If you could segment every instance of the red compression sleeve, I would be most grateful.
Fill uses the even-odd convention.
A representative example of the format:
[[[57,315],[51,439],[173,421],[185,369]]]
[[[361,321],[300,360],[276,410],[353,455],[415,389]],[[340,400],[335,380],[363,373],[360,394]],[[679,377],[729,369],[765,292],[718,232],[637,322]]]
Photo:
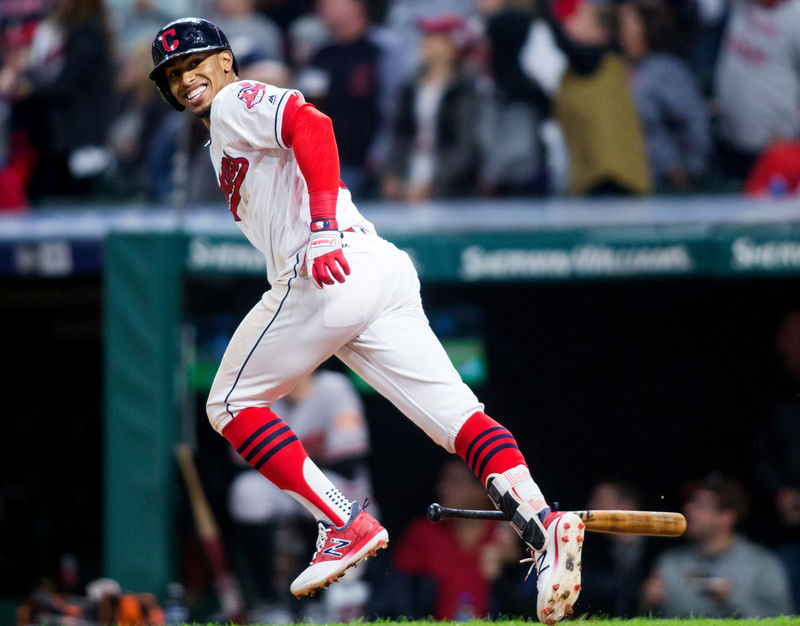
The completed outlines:
[[[485,485],[490,474],[504,472],[519,465],[527,465],[514,437],[507,429],[482,412],[478,411],[468,418],[457,434],[455,442],[455,452],[461,456],[480,480]]]
[[[338,151],[331,120],[312,105],[306,103],[299,106],[283,129],[282,138],[286,144],[294,149],[296,161],[306,181],[309,193],[310,209],[312,224],[319,220],[336,220],[336,205],[340,183],[340,171]]]

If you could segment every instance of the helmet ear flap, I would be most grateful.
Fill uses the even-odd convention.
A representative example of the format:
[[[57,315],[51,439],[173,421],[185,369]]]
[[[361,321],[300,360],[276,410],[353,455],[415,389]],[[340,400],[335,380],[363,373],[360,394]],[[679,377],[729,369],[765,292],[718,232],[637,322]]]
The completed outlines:
[[[157,91],[163,100],[179,112],[184,111],[185,107],[179,104],[173,95],[166,81],[162,76],[155,81]]]

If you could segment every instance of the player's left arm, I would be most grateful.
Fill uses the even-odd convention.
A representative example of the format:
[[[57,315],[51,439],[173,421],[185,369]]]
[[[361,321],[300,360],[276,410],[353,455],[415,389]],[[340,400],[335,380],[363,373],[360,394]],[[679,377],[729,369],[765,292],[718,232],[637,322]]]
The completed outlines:
[[[298,166],[305,179],[308,188],[311,223],[310,241],[306,253],[306,268],[309,276],[320,289],[324,284],[331,285],[336,281],[342,283],[350,272],[350,268],[342,250],[342,237],[338,228],[336,209],[340,183],[340,169],[338,152],[331,119],[312,105],[303,101],[298,95],[293,94],[285,108],[281,135],[282,143],[293,149]]]

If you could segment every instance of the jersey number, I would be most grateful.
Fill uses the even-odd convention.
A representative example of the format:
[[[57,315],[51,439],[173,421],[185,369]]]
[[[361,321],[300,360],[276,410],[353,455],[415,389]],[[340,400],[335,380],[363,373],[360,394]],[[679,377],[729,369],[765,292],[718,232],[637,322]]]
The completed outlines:
[[[240,200],[240,188],[243,182],[249,166],[249,162],[243,157],[234,158],[224,153],[221,163],[219,178],[219,185],[227,200],[231,213],[236,221],[240,221],[237,211]]]

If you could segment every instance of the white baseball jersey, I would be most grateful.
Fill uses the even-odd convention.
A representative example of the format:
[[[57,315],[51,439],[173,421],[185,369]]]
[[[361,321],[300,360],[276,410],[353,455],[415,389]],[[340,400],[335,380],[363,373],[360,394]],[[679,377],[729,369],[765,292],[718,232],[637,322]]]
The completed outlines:
[[[268,280],[273,282],[287,279],[297,253],[308,244],[310,233],[310,216],[306,183],[298,167],[293,153],[284,143],[284,112],[291,95],[295,95],[303,101],[299,91],[283,89],[256,81],[238,81],[223,88],[212,101],[210,154],[220,187],[225,195],[234,220],[247,238],[266,258]],[[349,191],[341,186],[337,204],[338,228],[345,230],[357,224],[369,229],[373,228],[361,215],[353,203]]]

